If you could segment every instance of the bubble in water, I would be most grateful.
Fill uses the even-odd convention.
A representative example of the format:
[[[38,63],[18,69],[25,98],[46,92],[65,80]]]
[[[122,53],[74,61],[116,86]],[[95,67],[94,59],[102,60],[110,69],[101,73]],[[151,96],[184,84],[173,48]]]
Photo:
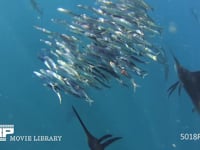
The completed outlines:
[[[176,144],[172,144],[172,147],[175,148],[176,148]]]

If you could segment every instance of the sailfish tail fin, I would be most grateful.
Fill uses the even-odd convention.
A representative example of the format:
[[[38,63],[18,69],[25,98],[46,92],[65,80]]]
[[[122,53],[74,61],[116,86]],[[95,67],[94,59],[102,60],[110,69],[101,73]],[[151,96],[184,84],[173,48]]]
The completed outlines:
[[[104,148],[116,141],[122,139],[122,137],[114,137],[116,138],[112,138],[102,144]]]

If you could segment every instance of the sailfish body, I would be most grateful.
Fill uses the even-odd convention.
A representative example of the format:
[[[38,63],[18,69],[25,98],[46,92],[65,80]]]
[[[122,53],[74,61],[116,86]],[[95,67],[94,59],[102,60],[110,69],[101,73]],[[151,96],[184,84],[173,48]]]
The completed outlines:
[[[89,131],[84,124],[75,108],[72,105],[72,108],[80,123],[83,128],[88,140],[88,144],[90,148],[90,150],[103,150],[109,145],[115,141],[120,139],[123,137],[115,137],[111,138],[112,136],[111,134],[107,134],[98,139],[99,138],[94,137]],[[109,138],[111,139],[108,139]]]
[[[179,81],[178,81],[174,84],[168,89],[169,95],[170,96],[172,92],[176,89],[177,86],[179,86],[179,93],[180,95],[181,87],[183,87],[187,93],[190,97],[195,107],[195,111],[196,109],[200,114],[200,71],[198,71],[192,72],[182,66],[179,62],[175,56],[174,57],[174,58],[176,66],[177,72],[179,79]]]

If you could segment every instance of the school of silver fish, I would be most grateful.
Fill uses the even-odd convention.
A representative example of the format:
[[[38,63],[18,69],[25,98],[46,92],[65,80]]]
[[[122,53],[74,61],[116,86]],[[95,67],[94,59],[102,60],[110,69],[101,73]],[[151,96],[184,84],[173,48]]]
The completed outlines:
[[[43,27],[35,26],[34,27],[45,34],[46,39],[40,41],[46,44],[46,48],[41,50],[39,58],[44,64],[45,68],[38,71],[34,71],[35,75],[42,79],[44,85],[52,89],[58,97],[60,102],[62,101],[62,94],[66,93],[85,100],[90,103],[94,101],[88,93],[88,89],[92,88],[99,89],[111,87],[111,82],[115,80],[122,85],[126,87],[133,87],[134,91],[139,86],[135,80],[137,76],[144,78],[149,73],[143,68],[151,62],[155,61],[165,66],[167,65],[167,61],[165,51],[161,46],[154,44],[155,38],[161,36],[162,28],[156,24],[148,14],[148,12],[154,9],[142,0],[118,0],[114,1],[104,0],[97,0],[97,5],[95,7],[84,5],[77,5],[77,9],[84,13],[79,14],[65,8],[57,8],[58,12],[65,14],[71,19],[50,19],[54,24],[64,26],[66,30],[62,33],[51,31]]]

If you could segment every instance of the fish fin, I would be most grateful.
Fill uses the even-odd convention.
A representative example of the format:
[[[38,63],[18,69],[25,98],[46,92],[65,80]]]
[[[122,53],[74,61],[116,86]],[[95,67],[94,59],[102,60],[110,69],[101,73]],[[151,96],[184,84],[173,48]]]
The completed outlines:
[[[182,83],[179,83],[178,87],[179,85],[178,90],[178,95],[180,96],[181,95]]]
[[[87,128],[82,120],[74,106],[72,104],[72,109],[79,121],[81,125],[84,130],[84,131],[86,134],[88,138],[93,137],[92,135]]]
[[[57,95],[59,100],[60,104],[62,103],[62,99],[61,95],[58,90],[57,90],[55,85],[52,84],[54,83],[50,83],[50,85],[55,94]]]
[[[111,139],[110,139],[102,144],[104,148],[108,146],[114,142],[120,139],[122,139],[122,137],[116,137]]]
[[[60,105],[62,102],[62,98],[60,93],[58,92],[56,92],[57,95],[59,99]]]
[[[85,101],[89,103],[89,106],[91,106],[94,101],[95,100],[91,99],[86,93],[85,97]]]
[[[131,79],[131,82],[133,87],[134,93],[136,92],[136,88],[140,87],[141,86],[137,84],[134,80],[135,79]]]
[[[99,143],[106,139],[110,137],[112,137],[112,135],[111,134],[107,134],[98,139],[98,141]]]
[[[176,88],[179,83],[179,81],[176,82],[169,87],[167,91],[168,93],[168,99],[170,97],[173,92]]]

